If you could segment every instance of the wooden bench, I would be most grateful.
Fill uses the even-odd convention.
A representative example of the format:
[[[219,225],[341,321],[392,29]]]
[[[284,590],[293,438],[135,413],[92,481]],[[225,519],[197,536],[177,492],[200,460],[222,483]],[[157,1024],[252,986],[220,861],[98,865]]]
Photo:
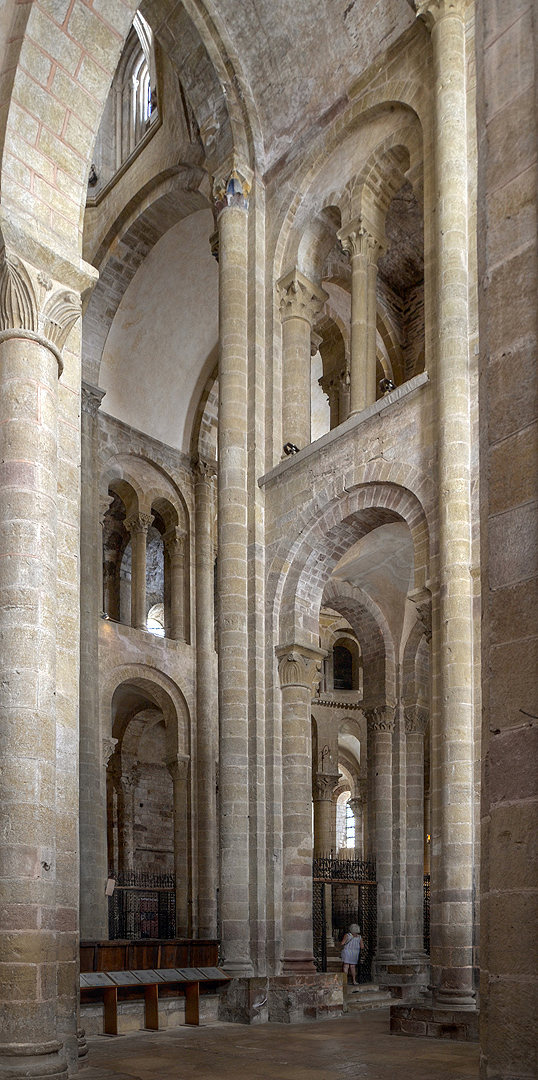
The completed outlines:
[[[160,986],[177,987],[183,990],[185,995],[185,1023],[191,1025],[199,1025],[199,992],[201,983],[223,984],[231,980],[223,971],[215,966],[202,968],[172,968],[113,971],[106,972],[100,971],[84,972],[80,974],[80,991],[99,991],[102,995],[104,1003],[104,1035],[118,1035],[118,1020],[117,1009],[119,988],[139,989],[144,991],[145,1011],[145,1028],[159,1031],[158,1002]]]

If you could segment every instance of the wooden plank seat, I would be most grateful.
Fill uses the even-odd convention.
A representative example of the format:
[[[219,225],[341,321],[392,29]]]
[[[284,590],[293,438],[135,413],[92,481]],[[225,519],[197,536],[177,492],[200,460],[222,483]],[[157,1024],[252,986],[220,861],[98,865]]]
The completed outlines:
[[[104,1035],[118,1035],[118,1018],[117,1009],[119,988],[139,989],[144,991],[145,1011],[145,1027],[151,1030],[159,1030],[158,1006],[159,986],[177,987],[185,992],[185,1024],[199,1025],[199,995],[201,983],[223,984],[229,981],[229,976],[219,968],[215,967],[194,968],[143,969],[105,972],[101,971],[84,972],[80,974],[80,991],[97,991],[104,999]]]

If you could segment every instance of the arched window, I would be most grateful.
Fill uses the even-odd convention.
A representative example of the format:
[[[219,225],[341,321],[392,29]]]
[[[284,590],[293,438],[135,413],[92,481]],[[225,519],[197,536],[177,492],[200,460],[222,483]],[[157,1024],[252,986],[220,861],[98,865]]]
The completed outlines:
[[[114,77],[103,115],[96,142],[89,182],[92,196],[97,198],[140,145],[158,117],[154,42],[152,30],[142,15],[137,11]]]
[[[353,658],[350,650],[345,645],[335,645],[333,651],[333,685],[335,690],[353,690]]]
[[[346,804],[346,826],[345,847],[349,849],[355,849],[355,817],[348,801]]]

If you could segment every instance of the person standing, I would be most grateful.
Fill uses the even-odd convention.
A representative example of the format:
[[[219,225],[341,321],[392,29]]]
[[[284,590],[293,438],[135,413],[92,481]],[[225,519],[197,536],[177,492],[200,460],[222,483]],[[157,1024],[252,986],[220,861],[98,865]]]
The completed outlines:
[[[360,928],[357,924],[351,924],[348,931],[344,936],[342,940],[343,947],[341,955],[343,972],[347,975],[351,968],[352,983],[358,986],[358,980],[356,977],[356,970],[359,962],[360,952],[363,945]]]

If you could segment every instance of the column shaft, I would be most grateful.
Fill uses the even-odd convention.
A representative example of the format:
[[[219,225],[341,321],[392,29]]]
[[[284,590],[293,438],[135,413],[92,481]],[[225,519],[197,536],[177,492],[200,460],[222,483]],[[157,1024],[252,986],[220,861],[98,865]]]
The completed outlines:
[[[212,531],[213,483],[214,469],[199,460],[195,466],[195,562],[196,584],[197,710],[197,775],[198,809],[197,833],[198,837],[198,930],[200,937],[215,937],[217,933],[217,882],[216,767],[218,732],[214,691],[216,658],[214,644],[214,577],[213,570],[214,556]]]
[[[351,256],[352,283],[351,288],[351,323],[350,416],[360,412],[367,407],[369,386],[367,360],[368,352],[368,279],[367,238],[363,229],[355,235]]]
[[[99,721],[98,668],[98,628],[102,599],[100,587],[102,559],[102,538],[99,517],[97,454],[97,414],[104,392],[84,383],[82,390],[81,434],[82,442],[81,467],[81,548],[80,571],[81,640],[80,655],[80,697],[79,712],[80,734],[79,785],[80,827],[80,933],[83,940],[99,940],[108,936],[108,912],[104,886],[108,869],[107,844],[106,771],[103,764],[102,734]]]
[[[424,925],[423,910],[424,868],[424,734],[427,716],[417,707],[405,710],[406,742],[406,925],[405,952],[407,957],[423,958],[423,931]]]
[[[282,791],[283,813],[283,956],[282,969],[284,973],[314,973],[312,921],[312,771],[311,706],[313,687],[319,676],[318,670],[323,652],[317,650],[294,646],[290,648],[277,648],[282,694]]]
[[[117,806],[118,820],[117,824],[118,840],[118,870],[123,873],[135,870],[134,831],[134,798],[137,780],[134,776],[121,776],[118,781],[117,792]]]
[[[367,345],[366,368],[366,406],[375,403],[377,395],[377,380],[376,376],[377,366],[377,262],[382,249],[374,240],[370,239],[368,254],[367,281]]]
[[[187,624],[186,613],[187,605],[186,601],[187,597],[185,574],[187,533],[182,529],[175,527],[163,536],[167,556],[170,576],[170,637],[175,640],[187,641]]]
[[[314,857],[328,857],[333,850],[336,854],[335,816],[332,796],[338,782],[339,774],[332,774],[324,772],[316,772],[313,789],[314,829]]]
[[[0,866],[3,905],[0,935],[5,986],[0,1037],[0,1071],[3,1076],[47,1076],[64,1080],[68,1073],[56,1038],[58,958],[56,938],[56,691],[57,515],[57,356],[42,339],[10,336],[10,330],[0,335],[0,397],[3,421],[0,425],[0,452],[3,490],[0,504],[0,578],[2,676],[0,766],[0,808],[5,825]]]
[[[393,865],[392,747],[394,729],[394,709],[385,706],[367,711],[368,729],[368,765],[371,813],[370,818],[370,831],[372,846],[372,855],[376,862],[378,930],[376,959],[381,963],[394,960],[392,879]]]
[[[226,969],[237,975],[251,976],[249,910],[249,837],[248,686],[247,563],[247,450],[246,446],[248,397],[247,380],[247,252],[248,218],[244,196],[232,193],[219,215],[219,416],[218,439],[219,454],[218,511],[218,633],[220,752],[219,763],[221,852],[220,891],[221,936]]]
[[[436,760],[437,820],[434,824],[433,851],[440,851],[432,866],[432,979],[439,1002],[461,1007],[473,1003],[473,754],[471,542],[468,317],[467,152],[464,0],[432,0],[419,5],[419,11],[431,17],[435,75],[435,168],[437,199],[438,255],[438,369],[440,532],[440,710]]]
[[[189,917],[189,904],[190,884],[189,861],[188,767],[190,759],[186,756],[178,755],[177,761],[169,762],[167,766],[173,781],[174,858],[174,868],[176,880],[176,933],[178,937],[189,937],[191,933],[191,921]]]
[[[147,628],[146,595],[146,556],[147,534],[149,526],[153,520],[152,515],[136,514],[125,521],[125,527],[131,535],[131,625],[136,628],[144,630]]]
[[[327,298],[327,294],[295,269],[278,282],[281,298],[282,338],[282,435],[284,444],[289,442],[301,449],[311,442],[311,340],[313,320]]]

